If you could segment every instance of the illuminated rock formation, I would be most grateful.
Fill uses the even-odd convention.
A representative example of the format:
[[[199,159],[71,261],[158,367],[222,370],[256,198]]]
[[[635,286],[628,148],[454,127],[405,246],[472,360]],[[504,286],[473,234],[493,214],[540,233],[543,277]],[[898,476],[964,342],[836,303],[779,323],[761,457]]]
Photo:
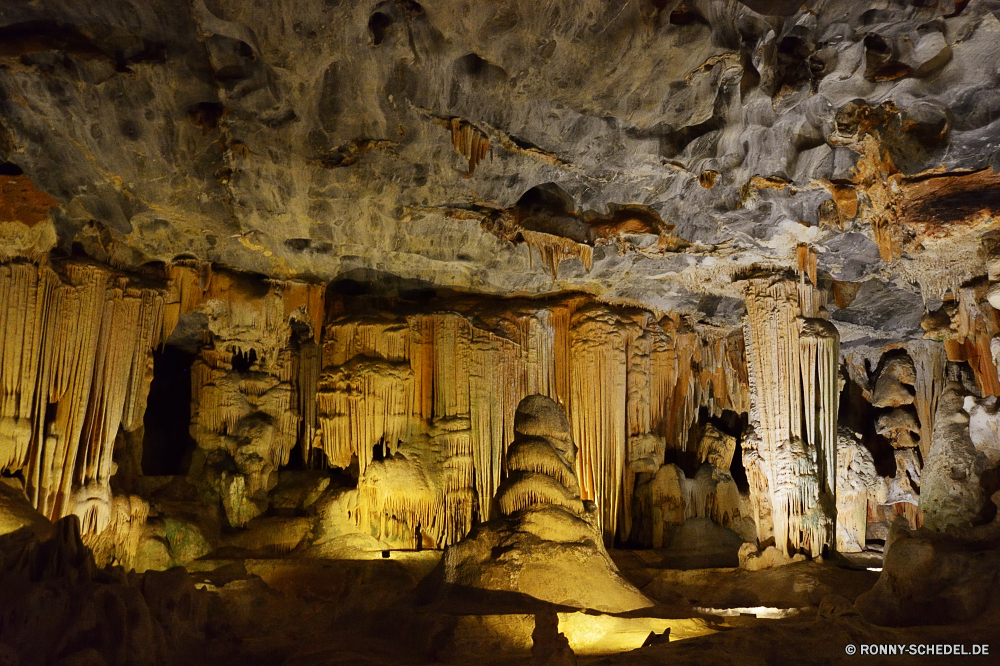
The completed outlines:
[[[840,553],[859,552],[865,549],[867,523],[869,514],[869,506],[886,503],[888,490],[885,479],[877,474],[871,454],[853,433],[841,430],[838,439],[836,546]]]
[[[293,323],[304,328],[304,341],[319,340],[323,316],[323,287],[306,283],[256,280],[250,277],[213,271],[211,265],[176,264],[168,267],[167,305],[165,309],[164,332],[168,337],[182,315],[199,312],[207,318],[207,338],[191,370],[192,392],[191,434],[199,448],[190,472],[191,478],[220,498],[231,525],[243,525],[268,507],[266,492],[275,486],[279,466],[287,465],[291,451],[299,440],[302,403],[298,400],[299,356],[294,346],[301,338],[293,333]]]
[[[1000,476],[1000,107],[1000,0],[926,0],[882,3],[739,0],[499,3],[444,0],[249,2],[138,0],[4,2],[0,15],[0,530],[16,541],[66,518],[48,563],[87,584],[39,601],[48,615],[83,608],[78,626],[23,611],[49,590],[35,570],[0,593],[18,612],[0,617],[0,664],[15,640],[22,664],[157,663],[170,656],[150,617],[171,607],[142,602],[145,571],[186,565],[232,614],[215,628],[243,627],[232,662],[449,661],[434,650],[458,621],[406,609],[411,584],[446,547],[452,582],[477,581],[491,591],[610,609],[634,608],[646,601],[617,577],[607,555],[633,561],[635,578],[680,590],[683,576],[650,571],[705,535],[717,535],[756,586],[831,569],[817,556],[834,547],[860,566],[836,573],[865,582],[897,515],[913,529],[988,530]],[[942,543],[915,533],[889,549],[883,590],[905,616],[906,589],[963,568]],[[595,616],[581,613],[573,634],[547,611],[538,621],[538,659],[558,659]],[[420,639],[414,654],[342,653],[358,627]],[[926,612],[947,591],[936,583],[916,601]],[[661,635],[648,661],[678,661]],[[363,614],[341,600],[358,592],[374,599]],[[60,647],[16,634],[34,623]],[[761,642],[718,636],[742,656]],[[849,603],[828,599],[823,614],[846,614]],[[690,564],[716,564],[696,542]],[[143,570],[143,575],[91,570],[106,564]],[[749,570],[807,559],[802,565],[750,574]],[[909,573],[900,559],[933,555]],[[809,633],[843,629],[839,621],[818,623]]]
[[[362,492],[360,517],[380,534],[383,523],[415,545],[417,531],[440,547],[454,542],[471,528],[473,519],[488,520],[493,514],[491,503],[501,480],[506,443],[513,437],[513,424],[509,416],[523,397],[538,392],[565,404],[580,452],[575,461],[582,497],[595,501],[606,542],[617,532],[627,538],[630,533],[635,475],[644,469],[653,474],[662,464],[666,448],[688,450],[688,432],[703,405],[713,413],[746,411],[745,368],[742,364],[742,339],[706,327],[695,330],[678,321],[636,314],[575,300],[474,308],[472,303],[455,301],[453,311],[392,316],[341,317],[328,324],[323,344],[323,370],[317,383],[318,444],[332,466],[346,467],[357,458]],[[372,468],[381,476],[399,473],[400,487],[387,481],[377,490],[367,478],[374,454],[387,459]],[[413,485],[405,479],[421,479],[422,492],[406,492]],[[593,382],[594,374],[613,375],[613,381]]]
[[[48,267],[19,263],[0,265],[0,317],[5,323],[5,334],[0,340],[0,464],[5,470],[22,472],[31,502],[51,520],[75,512],[97,511],[98,519],[84,521],[84,534],[90,539],[109,525],[111,513],[110,479],[114,472],[113,451],[117,434],[141,427],[151,372],[151,350],[160,341],[163,304],[160,294],[100,266],[84,263],[65,263],[61,276]],[[74,499],[84,487],[95,489],[100,508],[85,509]],[[141,531],[142,511],[128,512]]]
[[[507,452],[508,477],[499,487],[495,500],[501,514],[475,529],[467,538],[445,549],[441,564],[442,595],[460,595],[472,590],[516,593],[560,605],[619,613],[653,605],[620,576],[603,546],[598,512],[593,502],[581,500],[574,469],[577,452],[570,425],[559,406],[549,398],[535,394],[521,401],[514,416],[515,437]]]
[[[747,283],[747,320],[744,328],[755,394],[755,415],[759,422],[760,444],[756,450],[763,476],[752,482],[758,493],[766,480],[776,545],[785,554],[800,549],[817,556],[824,546],[833,544],[833,498],[836,491],[836,426],[839,391],[839,333],[829,322],[816,318],[821,308],[821,293],[803,281],[798,284],[782,279],[754,278]]]
[[[967,527],[979,516],[985,500],[981,478],[985,468],[986,456],[977,450],[972,441],[969,428],[969,416],[964,409],[965,391],[957,381],[951,381],[939,400],[931,446],[923,471],[919,503],[925,527],[942,531],[949,526]]]

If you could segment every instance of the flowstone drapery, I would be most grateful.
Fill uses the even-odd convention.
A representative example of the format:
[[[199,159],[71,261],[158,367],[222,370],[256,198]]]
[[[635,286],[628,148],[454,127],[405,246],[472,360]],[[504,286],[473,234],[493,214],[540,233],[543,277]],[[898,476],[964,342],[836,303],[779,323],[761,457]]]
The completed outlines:
[[[85,541],[94,539],[104,531],[131,522],[140,530],[146,515],[137,497],[135,510],[126,510],[122,519],[116,501],[110,491],[110,480],[116,469],[112,454],[119,431],[131,431],[141,427],[152,368],[151,350],[160,340],[164,301],[158,292],[103,267],[89,263],[66,262],[55,269],[28,263],[0,264],[0,445],[0,470],[22,473],[30,502],[52,521],[75,512],[82,520]],[[135,552],[125,547],[122,556],[126,560]]]
[[[411,534],[433,535],[433,542],[444,546],[468,531],[474,513],[482,521],[492,517],[491,500],[502,478],[505,444],[513,435],[511,416],[520,398],[537,392],[565,405],[580,452],[575,462],[583,498],[595,501],[602,532],[609,541],[617,531],[626,539],[631,529],[632,489],[636,476],[628,461],[649,456],[652,473],[663,463],[664,447],[682,451],[689,447],[688,432],[702,406],[714,414],[746,411],[746,385],[741,338],[704,327],[693,328],[678,318],[657,319],[646,313],[622,311],[577,298],[550,302],[516,302],[479,307],[470,302],[455,302],[453,310],[397,316],[346,316],[328,323],[324,340],[323,369],[318,385],[319,444],[332,465],[345,467],[356,457],[363,487],[371,464],[384,476],[390,468],[414,467],[404,477],[426,479],[426,493],[412,493],[388,483],[377,493],[368,493],[367,524],[403,521]],[[452,451],[447,483],[435,469],[444,463],[434,451]],[[471,465],[463,462],[469,450]]]
[[[782,277],[749,279],[746,286],[747,315],[744,330],[755,404],[753,415],[757,419],[760,443],[756,451],[762,476],[756,471],[750,472],[753,492],[761,493],[765,481],[772,518],[776,545],[785,555],[800,549],[817,556],[826,545],[833,545],[834,499],[836,492],[837,448],[837,411],[839,396],[839,334],[834,326],[820,317],[824,294],[805,281],[805,270],[797,283]],[[758,515],[765,503],[759,498],[754,501]],[[764,540],[766,535],[759,531],[758,538]]]

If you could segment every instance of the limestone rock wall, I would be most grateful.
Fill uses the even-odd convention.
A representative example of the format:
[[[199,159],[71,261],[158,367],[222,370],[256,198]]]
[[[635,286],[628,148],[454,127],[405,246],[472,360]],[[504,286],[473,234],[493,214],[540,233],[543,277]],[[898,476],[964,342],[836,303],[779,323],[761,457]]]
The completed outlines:
[[[322,285],[298,282],[261,280],[244,275],[213,271],[212,266],[189,263],[168,265],[164,333],[168,339],[181,317],[195,312],[205,316],[207,325],[198,358],[191,367],[192,405],[191,435],[199,447],[189,473],[193,481],[220,498],[230,524],[242,525],[268,508],[267,492],[276,485],[278,468],[286,464],[297,443],[315,430],[314,398],[305,409],[297,394],[300,380],[315,391],[315,374],[299,373],[300,348],[313,348],[321,333],[324,314]],[[315,371],[316,351],[306,352],[306,368]],[[302,332],[293,334],[294,324]]]

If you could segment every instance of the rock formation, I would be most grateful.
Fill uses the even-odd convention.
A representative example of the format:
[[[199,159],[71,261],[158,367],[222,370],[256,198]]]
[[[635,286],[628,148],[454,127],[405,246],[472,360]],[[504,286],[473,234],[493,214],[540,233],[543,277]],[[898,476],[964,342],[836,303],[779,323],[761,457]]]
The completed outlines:
[[[839,334],[830,323],[817,317],[822,307],[822,294],[802,279],[798,284],[782,279],[754,278],[747,285],[748,314],[745,332],[755,395],[755,418],[759,419],[761,439],[757,452],[763,474],[759,486],[768,496],[776,546],[784,555],[801,548],[816,556],[833,541],[833,500],[836,490],[837,444],[836,431],[837,409],[840,389],[838,376]]]
[[[838,435],[837,491],[836,496],[837,521],[836,548],[840,553],[859,552],[865,550],[869,507],[886,503],[888,499],[888,487],[885,479],[878,475],[871,453],[863,445],[854,433],[840,431]]]
[[[603,546],[598,511],[593,502],[582,500],[574,468],[577,449],[567,420],[558,405],[549,398],[535,394],[522,399],[514,416],[514,438],[506,454],[508,477],[499,487],[494,502],[500,514],[475,529],[467,538],[445,549],[441,564],[444,594],[460,594],[465,588],[517,593],[558,605],[612,612],[624,612],[653,605],[619,574]]]
[[[641,651],[657,660],[729,612],[752,624],[740,595],[819,610],[811,576],[847,577],[855,587],[822,605],[826,638],[895,637],[872,626],[922,624],[939,601],[949,622],[995,622],[976,585],[988,590],[1000,477],[1000,65],[1000,8],[995,0],[852,2],[717,0],[610,2],[415,0],[252,2],[137,0],[37,0],[0,6],[0,527],[2,572],[13,592],[0,591],[0,662],[85,664],[182,661],[205,635],[195,583],[216,603],[217,658],[240,663],[431,662],[464,657],[455,645],[499,645],[526,660],[537,629],[536,659],[572,662],[573,652],[624,651],[634,635],[656,634]],[[439,558],[448,583],[537,603],[488,619],[413,604],[412,591]],[[653,601],[659,604],[643,624],[565,609],[633,610]],[[387,626],[420,645],[413,655],[377,651]],[[724,609],[693,598],[699,589],[726,588]],[[732,629],[704,644],[758,646]],[[872,585],[884,552],[884,577],[855,607],[851,600]],[[194,639],[174,619],[191,608]],[[468,627],[503,627],[488,641]],[[552,587],[547,572],[570,572]]]
[[[995,546],[997,523],[978,530],[958,530],[947,535],[927,529],[911,532],[902,519],[897,519],[887,540],[885,560],[880,578],[873,589],[858,598],[856,605],[861,614],[875,624],[886,626],[905,626],[971,622],[995,603],[996,569],[998,554]]]

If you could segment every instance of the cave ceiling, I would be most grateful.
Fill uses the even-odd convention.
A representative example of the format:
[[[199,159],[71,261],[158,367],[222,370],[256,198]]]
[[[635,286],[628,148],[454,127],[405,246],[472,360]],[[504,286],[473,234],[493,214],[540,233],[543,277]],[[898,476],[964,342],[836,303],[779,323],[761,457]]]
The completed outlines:
[[[6,233],[3,243],[33,243],[129,269],[189,258],[282,279],[384,281],[499,295],[539,295],[581,290],[602,299],[734,325],[745,311],[738,279],[762,270],[797,270],[803,244],[814,249],[819,280],[828,287],[854,283],[830,310],[844,341],[921,337],[920,316],[961,285],[987,274],[982,242],[992,236],[1000,155],[1000,25],[991,2],[775,2],[695,1],[467,2],[460,0],[225,2],[218,0],[44,0],[0,5],[0,152],[6,184],[28,210],[5,216],[35,230]]]

